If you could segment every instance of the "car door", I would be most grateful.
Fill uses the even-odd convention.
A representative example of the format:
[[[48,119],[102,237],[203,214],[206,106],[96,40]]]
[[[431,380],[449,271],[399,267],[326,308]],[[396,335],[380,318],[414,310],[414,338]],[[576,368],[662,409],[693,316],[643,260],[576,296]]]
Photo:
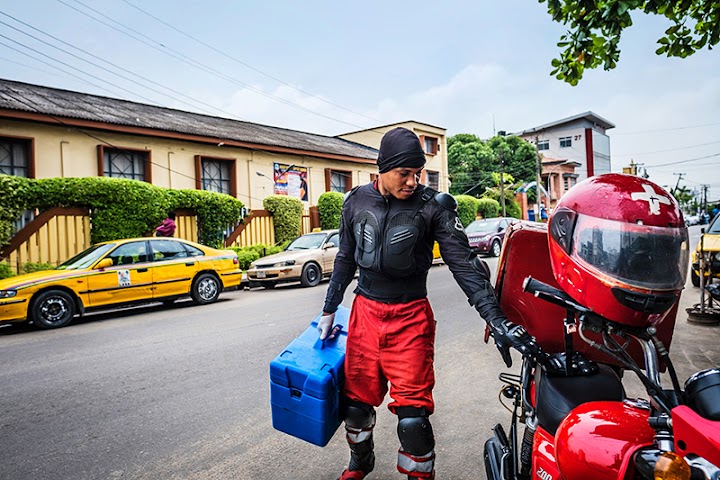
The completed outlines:
[[[199,268],[199,263],[195,255],[191,254],[185,244],[171,239],[150,240],[150,249],[152,257],[152,279],[154,287],[154,298],[159,298],[185,295],[189,293],[192,281]]]
[[[329,273],[333,271],[334,261],[337,254],[339,250],[339,233],[334,233],[328,238],[323,246],[322,259],[322,269],[324,274]],[[327,246],[331,243],[334,245],[331,247]]]
[[[125,243],[118,246],[105,257],[113,259],[113,265],[88,276],[88,296],[89,306],[93,307],[105,305],[119,304],[151,299],[153,295],[152,290],[152,275],[149,266],[147,251],[147,242],[143,240]]]

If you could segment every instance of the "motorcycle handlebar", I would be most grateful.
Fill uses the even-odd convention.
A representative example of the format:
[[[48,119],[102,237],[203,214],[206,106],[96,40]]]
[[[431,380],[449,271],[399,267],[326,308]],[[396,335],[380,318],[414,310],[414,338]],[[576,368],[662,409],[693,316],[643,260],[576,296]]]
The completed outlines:
[[[592,311],[578,303],[564,291],[528,276],[523,283],[523,291],[530,293],[541,299],[575,312],[580,313],[592,313]]]

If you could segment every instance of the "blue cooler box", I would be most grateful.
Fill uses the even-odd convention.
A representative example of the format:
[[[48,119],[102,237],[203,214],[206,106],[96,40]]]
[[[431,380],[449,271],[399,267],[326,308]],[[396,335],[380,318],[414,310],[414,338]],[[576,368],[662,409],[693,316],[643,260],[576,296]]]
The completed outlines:
[[[334,339],[320,341],[317,326],[320,316],[316,317],[304,333],[290,343],[270,364],[270,394],[273,428],[319,446],[326,446],[341,423],[340,405],[341,391],[344,380],[343,366],[345,355],[347,328],[350,310],[346,307],[340,306],[335,315],[335,325],[343,327]]]

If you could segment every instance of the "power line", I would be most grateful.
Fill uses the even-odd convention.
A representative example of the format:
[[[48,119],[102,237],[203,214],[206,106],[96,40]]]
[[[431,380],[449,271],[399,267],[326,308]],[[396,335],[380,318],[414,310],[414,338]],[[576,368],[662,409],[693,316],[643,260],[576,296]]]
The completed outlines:
[[[669,152],[688,149],[690,148],[694,148],[711,145],[720,144],[720,141],[716,141],[714,142],[710,142],[702,144],[698,144],[668,149],[646,152],[626,154],[614,154],[613,156],[623,157],[645,155],[659,153]]]
[[[191,58],[157,41],[146,35],[111,18],[99,11],[85,4],[78,0],[74,0],[75,2],[131,32],[147,39],[151,42],[158,45],[163,48],[159,48],[152,44],[113,26],[67,3],[63,0],[57,0],[57,1],[82,14],[152,48],[172,57],[182,62],[247,89],[253,92],[292,107],[336,122],[363,129],[359,125],[341,120],[312,110],[285,99],[265,92],[246,83],[242,82],[215,69]]]
[[[78,79],[113,95],[113,92],[105,87],[89,81],[81,77],[49,63],[41,59],[36,58],[31,55],[1,41],[0,44],[8,48],[39,62],[61,71],[66,74]],[[70,67],[76,70],[72,66],[54,59],[48,56],[43,53],[21,44],[0,34],[0,36],[9,40],[30,50],[40,54],[52,60]],[[105,80],[98,78],[100,80],[104,82]]]
[[[287,86],[299,92],[351,113],[377,122],[381,121],[374,118],[354,111],[321,97],[308,92],[297,87],[285,81],[259,69],[226,53],[178,28],[171,24],[144,10],[127,0],[123,0],[123,2],[188,38],[237,63],[246,67],[271,79]]]
[[[178,98],[143,84],[134,79],[108,69],[66,50],[51,44],[33,35],[23,31],[15,27],[0,20],[0,24],[4,25],[35,40],[60,51],[72,57],[87,63],[106,72],[124,79],[149,90],[190,106],[194,108],[198,108],[197,106],[184,101]],[[193,101],[230,115],[234,116],[232,113],[223,111],[203,102],[196,100],[168,87],[162,85],[131,71],[66,42],[36,28],[1,11],[0,14],[4,15],[63,44],[80,51],[90,56],[106,63],[119,70],[129,73],[149,82],[169,90]],[[202,108],[198,109],[211,115],[212,112]],[[241,119],[240,117],[235,117]]]
[[[671,131],[691,129],[708,127],[713,126],[719,126],[720,123],[714,123],[710,124],[707,124],[691,126],[687,126],[675,127],[660,129],[650,130],[634,132],[629,132],[617,133],[613,132],[613,136],[630,135],[637,135],[641,134],[662,132]]]
[[[649,165],[651,168],[668,166],[672,165],[683,164],[699,160],[715,157],[720,156],[720,153],[716,153],[710,155],[688,159],[671,162],[666,163],[662,164],[653,165]]]

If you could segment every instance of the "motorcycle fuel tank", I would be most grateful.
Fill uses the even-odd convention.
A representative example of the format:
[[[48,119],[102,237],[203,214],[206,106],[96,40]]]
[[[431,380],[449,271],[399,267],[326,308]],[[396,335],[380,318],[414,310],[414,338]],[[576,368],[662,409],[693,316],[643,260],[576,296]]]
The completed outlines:
[[[529,293],[523,291],[523,283],[528,276],[532,277],[554,287],[559,288],[552,271],[548,242],[547,224],[531,222],[517,222],[508,228],[497,270],[496,289],[501,307],[510,321],[524,326],[528,332],[536,338],[538,343],[546,353],[555,353],[564,351],[564,321],[566,314],[565,309],[540,299]],[[573,347],[587,358],[596,362],[619,365],[617,361],[587,344],[575,334]],[[656,326],[658,337],[669,350],[678,309],[677,302],[668,313],[663,321]],[[627,351],[639,366],[644,366],[644,357],[640,345],[632,341]],[[600,335],[588,333],[587,337],[602,343]],[[660,368],[664,372],[664,365],[661,360]]]
[[[637,449],[652,445],[655,432],[648,424],[649,410],[632,406],[624,402],[606,402],[588,402],[577,407],[561,422],[555,437],[555,454],[558,467],[563,479],[568,480],[615,480],[624,478],[632,459],[632,455]]]

